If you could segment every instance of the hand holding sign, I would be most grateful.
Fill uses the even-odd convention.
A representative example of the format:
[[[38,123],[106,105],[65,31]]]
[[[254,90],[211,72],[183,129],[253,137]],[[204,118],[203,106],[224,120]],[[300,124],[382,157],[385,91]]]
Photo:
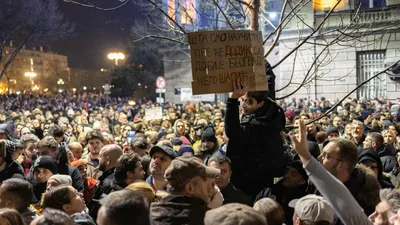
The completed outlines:
[[[238,99],[244,95],[248,92],[248,86],[242,81],[243,80],[239,78],[233,81],[233,92],[230,98],[233,99]]]

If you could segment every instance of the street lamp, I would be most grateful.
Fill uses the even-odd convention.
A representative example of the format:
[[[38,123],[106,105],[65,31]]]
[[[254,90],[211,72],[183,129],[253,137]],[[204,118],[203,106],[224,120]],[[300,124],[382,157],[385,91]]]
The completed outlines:
[[[83,90],[87,90],[87,87],[85,86],[84,85]]]
[[[64,83],[65,82],[61,79],[60,78],[57,82],[58,85],[63,85]]]
[[[118,60],[121,60],[125,59],[125,55],[123,53],[119,52],[113,52],[108,54],[108,58],[111,60],[114,60],[115,62],[116,67],[118,64]]]
[[[33,86],[34,83],[33,82],[33,77],[36,77],[38,75],[34,72],[26,72],[25,75],[27,77],[29,77],[31,85],[32,88]]]

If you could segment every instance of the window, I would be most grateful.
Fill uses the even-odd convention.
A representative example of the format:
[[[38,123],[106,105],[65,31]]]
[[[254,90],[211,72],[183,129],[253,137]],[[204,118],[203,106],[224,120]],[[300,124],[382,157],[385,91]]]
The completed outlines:
[[[385,51],[370,51],[366,52],[357,52],[357,84],[359,84],[373,76],[377,73],[381,71],[385,68]],[[382,97],[386,97],[386,75],[382,75],[372,80],[363,86],[358,90],[358,98],[363,97],[367,99],[370,99]]]
[[[355,0],[354,3],[355,8],[359,8],[358,7],[361,3],[361,9],[366,9],[381,8],[386,6],[386,0]]]

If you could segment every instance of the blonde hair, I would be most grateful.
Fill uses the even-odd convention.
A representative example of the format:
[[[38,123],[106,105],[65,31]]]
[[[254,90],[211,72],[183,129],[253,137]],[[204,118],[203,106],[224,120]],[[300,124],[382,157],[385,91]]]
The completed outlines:
[[[154,190],[150,185],[146,183],[141,181],[142,182],[136,182],[129,185],[124,189],[129,189],[141,193],[148,201],[150,203],[154,202],[156,199],[156,194]]]

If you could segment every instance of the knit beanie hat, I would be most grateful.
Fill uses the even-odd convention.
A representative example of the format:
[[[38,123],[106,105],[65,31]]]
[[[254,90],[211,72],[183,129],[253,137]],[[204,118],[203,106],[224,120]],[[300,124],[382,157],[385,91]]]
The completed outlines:
[[[42,156],[38,158],[37,159],[33,166],[33,172],[34,172],[39,168],[44,168],[50,170],[53,174],[57,174],[58,173],[58,169],[55,161],[54,158],[53,158],[49,156]]]
[[[56,180],[60,185],[70,185],[71,187],[72,183],[72,180],[70,176],[69,175],[65,175],[58,174],[51,176],[49,179],[49,180],[52,179]]]
[[[177,154],[178,156],[182,156],[185,152],[189,152],[193,154],[194,156],[194,151],[192,147],[191,146],[183,145],[179,150]]]
[[[211,127],[206,128],[203,132],[201,137],[201,141],[209,141],[215,143],[217,143],[217,139],[216,138],[214,129]]]
[[[339,134],[339,132],[337,128],[332,126],[329,126],[326,130],[326,136],[330,136],[329,135],[334,133]]]

